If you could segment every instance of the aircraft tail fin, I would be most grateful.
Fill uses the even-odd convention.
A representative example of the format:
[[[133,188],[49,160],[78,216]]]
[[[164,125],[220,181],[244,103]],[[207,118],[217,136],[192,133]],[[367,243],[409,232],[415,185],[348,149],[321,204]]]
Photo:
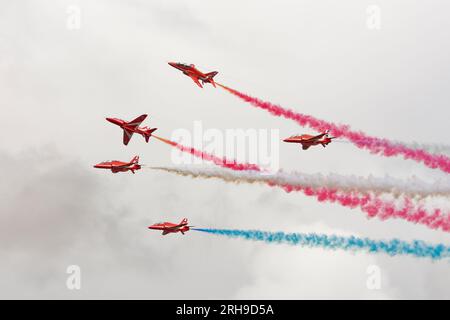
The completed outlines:
[[[219,73],[216,71],[212,71],[214,72],[210,72],[206,74],[207,77],[211,79],[212,79]]]
[[[146,142],[148,143],[149,139],[151,136],[153,132],[157,130],[157,128],[152,128],[147,130],[143,133],[143,137],[144,136]]]
[[[215,83],[213,79],[218,73],[217,71],[212,71],[214,72],[210,72],[206,74],[207,78],[208,78],[210,83],[215,87],[216,87]]]
[[[133,157],[133,159],[129,162],[133,164],[138,164],[139,162],[139,156],[137,156]]]
[[[181,222],[180,221],[180,225],[187,225],[188,223],[188,219],[187,218],[183,218]]]

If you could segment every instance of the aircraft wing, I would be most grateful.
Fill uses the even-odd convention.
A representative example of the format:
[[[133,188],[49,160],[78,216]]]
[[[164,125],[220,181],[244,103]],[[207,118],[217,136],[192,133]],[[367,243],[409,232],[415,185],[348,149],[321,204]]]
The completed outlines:
[[[131,166],[133,164],[129,163],[121,163],[123,164],[115,165],[114,168],[126,168]]]
[[[180,228],[182,226],[178,225],[173,226],[167,227],[164,229],[171,230],[176,230]]]
[[[144,114],[127,123],[127,126],[132,128],[136,128],[137,127],[146,119],[147,115],[148,114]]]
[[[328,133],[322,133],[318,135],[310,138],[309,137],[308,141],[315,141],[320,139],[326,135]]]
[[[203,88],[203,87],[199,81],[197,77],[193,76],[190,76],[193,81],[201,88]]]
[[[123,141],[124,145],[127,145],[131,138],[134,132],[132,131],[126,130],[128,129],[124,129],[123,132]]]

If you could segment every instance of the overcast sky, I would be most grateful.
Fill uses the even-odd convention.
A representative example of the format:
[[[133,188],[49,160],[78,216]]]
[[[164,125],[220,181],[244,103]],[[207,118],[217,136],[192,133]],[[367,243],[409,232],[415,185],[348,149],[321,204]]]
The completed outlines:
[[[145,169],[134,175],[92,169],[92,165],[106,159],[128,160],[138,153],[146,165],[172,165],[170,147],[152,139],[148,145],[137,135],[126,148],[122,143],[122,132],[103,118],[111,116],[130,120],[143,113],[150,114],[145,123],[158,128],[159,135],[169,138],[176,129],[193,130],[194,121],[201,121],[203,129],[279,129],[281,137],[308,131],[288,120],[275,118],[208,84],[202,91],[191,80],[167,65],[168,60],[194,63],[203,71],[219,71],[216,80],[239,90],[327,120],[351,125],[373,135],[409,142],[446,144],[449,140],[450,98],[450,26],[448,1],[386,0],[242,1],[47,0],[0,1],[0,105],[3,122],[0,128],[0,298],[148,298],[152,299],[353,298],[450,298],[450,264],[445,261],[330,251],[223,238],[192,231],[184,235],[174,234],[164,237],[146,227],[161,220],[178,221],[187,216],[194,226],[369,236],[376,239],[422,239],[434,243],[450,243],[450,235],[401,221],[367,220],[363,212],[317,202],[302,195],[258,185],[233,185],[217,180],[197,180]],[[292,145],[279,144],[280,164],[285,170],[399,177],[418,176],[424,180],[447,179],[446,174],[400,158],[382,158],[345,143],[332,143],[327,149],[311,148],[307,153]],[[81,269],[81,290],[67,290],[67,266],[78,265]],[[372,291],[367,287],[368,267],[376,265],[381,273],[381,289]],[[380,29],[367,28],[367,7],[377,5],[381,12]],[[80,27],[73,29],[73,14],[80,10]]]

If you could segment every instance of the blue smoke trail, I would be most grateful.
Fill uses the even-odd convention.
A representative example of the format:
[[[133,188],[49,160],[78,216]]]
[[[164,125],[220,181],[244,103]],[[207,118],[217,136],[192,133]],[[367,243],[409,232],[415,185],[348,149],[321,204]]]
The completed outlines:
[[[252,240],[263,241],[269,243],[284,243],[294,245],[314,247],[320,247],[333,250],[338,249],[342,249],[348,251],[356,251],[361,250],[373,253],[385,253],[391,256],[402,255],[409,255],[422,258],[428,257],[434,260],[446,258],[450,257],[450,247],[441,244],[435,245],[428,244],[420,240],[415,240],[411,242],[407,242],[397,239],[393,239],[388,241],[378,240],[372,240],[368,238],[359,238],[354,236],[346,237],[331,235],[308,233],[293,233],[287,234],[283,232],[270,232],[254,230],[206,229],[202,228],[193,228],[192,230],[218,235],[236,238],[243,238],[247,240]]]

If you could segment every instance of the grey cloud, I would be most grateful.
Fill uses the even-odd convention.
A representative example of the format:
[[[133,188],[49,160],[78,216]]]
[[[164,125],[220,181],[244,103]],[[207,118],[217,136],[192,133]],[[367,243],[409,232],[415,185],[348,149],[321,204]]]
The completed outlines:
[[[135,137],[126,148],[121,145],[121,133],[103,120],[107,116],[131,118],[141,113],[149,113],[148,123],[159,128],[159,135],[167,137],[177,128],[192,129],[193,121],[201,119],[204,128],[279,128],[281,136],[307,130],[252,108],[217,88],[199,89],[165,63],[171,59],[196,63],[201,69],[218,69],[220,81],[249,93],[321,118],[346,123],[375,135],[406,141],[448,143],[449,93],[448,73],[450,46],[445,35],[449,27],[445,0],[428,5],[418,1],[381,1],[382,29],[374,33],[365,27],[366,4],[359,1],[272,2],[136,1],[0,1],[0,108],[2,112],[0,168],[0,297],[5,298],[270,298],[357,297],[380,298],[448,297],[448,264],[408,259],[275,246],[209,236],[192,232],[183,237],[162,237],[145,229],[147,225],[158,220],[178,220],[185,216],[198,226],[355,234],[381,239],[396,236],[406,240],[417,238],[433,242],[450,242],[450,236],[400,221],[368,220],[363,213],[262,186],[234,186],[217,181],[192,180],[144,170],[135,175],[102,173],[91,168],[94,163],[110,158],[127,160],[137,153],[146,165],[170,165],[171,148],[154,140],[147,144]],[[379,176],[387,173],[400,179],[414,174],[427,181],[442,177],[442,173],[402,159],[373,156],[348,144],[335,144],[324,150],[301,152],[296,147],[280,145],[281,166],[287,170]],[[366,265],[379,264],[387,280],[381,292],[367,292],[364,286]],[[72,263],[81,265],[83,277],[82,291],[67,291],[65,268]],[[66,27],[68,5],[79,5],[82,10],[82,28],[70,31]]]

